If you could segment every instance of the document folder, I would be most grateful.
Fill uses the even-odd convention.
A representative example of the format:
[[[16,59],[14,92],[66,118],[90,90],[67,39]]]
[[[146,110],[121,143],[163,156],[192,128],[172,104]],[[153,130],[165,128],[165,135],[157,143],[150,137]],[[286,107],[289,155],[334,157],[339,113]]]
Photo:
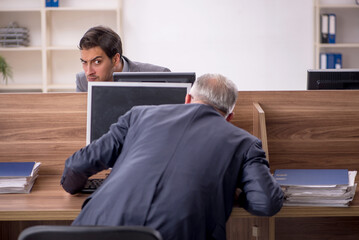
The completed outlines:
[[[329,23],[328,14],[322,14],[321,17],[321,43],[328,43],[328,39]]]
[[[0,177],[27,177],[31,176],[35,163],[36,162],[0,162]]]
[[[349,177],[347,169],[279,169],[274,171],[274,176],[278,183],[282,186],[332,186],[349,185]]]
[[[331,43],[332,44],[336,42],[336,15],[334,14],[329,14],[329,28],[328,39],[328,43]]]

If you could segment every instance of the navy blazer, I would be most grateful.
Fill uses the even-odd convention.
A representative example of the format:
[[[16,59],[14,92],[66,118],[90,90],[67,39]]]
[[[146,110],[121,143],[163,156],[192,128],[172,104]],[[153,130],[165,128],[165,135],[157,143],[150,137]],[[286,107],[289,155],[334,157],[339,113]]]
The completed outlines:
[[[203,104],[182,104],[178,105],[146,106],[134,107],[110,127],[110,131],[66,160],[62,183],[65,190],[71,193],[76,193],[83,187],[87,177],[99,171],[112,167],[112,171],[101,187],[88,198],[73,225],[145,225],[158,230],[166,240],[175,240],[226,239],[225,227],[232,210],[236,187],[241,188],[240,205],[254,215],[267,216],[275,215],[281,208],[283,201],[283,192],[271,174],[260,140],[241,129],[229,123],[213,107]]]
[[[128,72],[169,72],[171,71],[167,68],[147,63],[143,63],[131,61],[127,57],[123,56],[121,57],[124,58],[128,65]],[[88,82],[84,71],[81,72],[76,74],[76,92],[87,92],[88,90]]]

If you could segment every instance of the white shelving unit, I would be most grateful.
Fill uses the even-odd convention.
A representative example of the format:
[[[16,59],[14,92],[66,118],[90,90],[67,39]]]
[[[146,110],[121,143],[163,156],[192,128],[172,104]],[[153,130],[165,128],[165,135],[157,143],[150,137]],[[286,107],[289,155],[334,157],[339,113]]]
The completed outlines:
[[[359,68],[359,5],[355,4],[355,0],[315,0],[314,9],[315,14],[314,29],[314,58],[315,68],[319,70],[319,57],[321,52],[326,53],[333,52],[342,54],[342,68]],[[336,44],[320,43],[320,16],[325,13],[336,13]]]
[[[13,75],[13,80],[9,80],[7,85],[0,83],[0,92],[23,92],[27,91],[48,92],[54,92],[75,91],[75,77],[76,73],[82,71],[80,60],[80,52],[78,48],[79,41],[85,32],[91,27],[99,25],[105,25],[115,30],[121,35],[121,0],[108,0],[104,1],[92,0],[59,0],[59,7],[55,7],[49,8],[45,7],[45,0],[0,0],[0,27],[6,27],[12,22],[16,22],[19,26],[28,28],[30,36],[30,45],[27,47],[4,47],[0,46],[0,55],[4,57],[8,63],[12,67]]]

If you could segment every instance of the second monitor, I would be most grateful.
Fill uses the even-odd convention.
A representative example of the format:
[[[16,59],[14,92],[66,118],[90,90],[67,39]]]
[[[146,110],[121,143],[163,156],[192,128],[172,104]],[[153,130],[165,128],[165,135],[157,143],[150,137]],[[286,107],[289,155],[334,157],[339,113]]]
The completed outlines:
[[[194,72],[116,72],[114,73],[113,74],[113,78],[115,82],[165,82],[169,83],[173,82],[178,83],[189,83],[193,84],[195,80],[196,76]]]
[[[340,90],[355,89],[359,89],[359,69],[325,69],[313,70],[311,69],[307,71],[307,90],[335,90],[333,89]]]

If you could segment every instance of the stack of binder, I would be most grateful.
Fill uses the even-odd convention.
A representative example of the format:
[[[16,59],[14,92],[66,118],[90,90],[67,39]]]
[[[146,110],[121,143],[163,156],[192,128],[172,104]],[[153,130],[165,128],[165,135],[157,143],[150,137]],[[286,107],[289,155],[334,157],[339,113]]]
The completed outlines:
[[[0,162],[0,193],[30,193],[33,186],[38,175],[39,168],[42,163],[36,162]]]
[[[321,23],[320,42],[326,44],[335,44],[336,42],[336,15],[333,13],[323,13],[325,14],[321,14]],[[322,52],[319,57],[320,59],[320,69],[341,69],[342,67],[342,54],[340,53],[326,53]]]
[[[327,14],[321,14],[321,43],[328,43],[332,44],[336,43],[336,16],[334,13],[331,13]]]
[[[279,169],[274,172],[274,177],[281,186],[284,192],[285,199],[284,204],[286,206],[320,206],[343,207],[347,207],[353,199],[355,194],[357,184],[355,182],[357,171],[349,171],[346,169]]]
[[[28,29],[26,28],[20,27],[14,22],[7,27],[0,28],[0,45],[4,47],[17,47],[28,46],[29,44],[29,38]]]
[[[59,7],[59,0],[46,0],[45,3],[46,7]]]
[[[342,67],[342,54],[340,53],[320,53],[320,69],[341,69]]]

